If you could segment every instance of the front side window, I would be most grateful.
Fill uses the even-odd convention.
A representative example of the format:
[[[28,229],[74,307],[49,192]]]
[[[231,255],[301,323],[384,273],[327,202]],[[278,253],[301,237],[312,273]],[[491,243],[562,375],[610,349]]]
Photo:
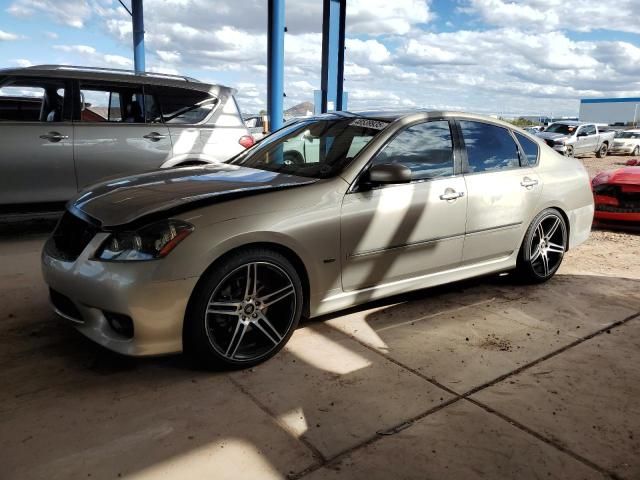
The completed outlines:
[[[448,120],[424,122],[423,123],[409,127],[399,133],[373,160],[373,164],[399,163],[409,168],[412,172],[412,180],[421,180],[454,175],[454,160],[452,139]]]
[[[337,175],[349,165],[353,159],[371,139],[375,137],[388,124],[384,122],[369,122],[359,119],[298,121],[275,132],[250,149],[233,159],[230,163],[252,168],[314,178],[329,178]]]
[[[63,81],[35,80],[19,80],[6,84],[0,88],[0,121],[25,122],[59,122],[65,120],[69,109],[69,104],[64,83]]]
[[[537,144],[533,141],[521,134],[517,132],[515,132],[516,137],[522,148],[527,159],[527,163],[531,166],[536,165],[538,160],[539,148]]]
[[[595,135],[596,133],[596,127],[593,125],[586,125],[588,126],[584,126],[579,132],[579,134],[586,135]]]
[[[474,173],[503,170],[520,166],[518,150],[516,143],[507,129],[494,125],[472,121],[459,121],[465,143],[467,154],[469,172]]]
[[[145,112],[148,108],[145,103],[154,101],[151,96],[145,96],[140,88],[130,87],[80,85],[80,122],[144,123],[145,123]]]
[[[564,124],[560,123],[555,123],[548,126],[544,131],[550,133],[557,133],[565,135],[572,135],[576,133],[577,125]]]
[[[159,90],[158,96],[162,112],[163,119],[165,123],[180,124],[195,124],[199,123],[209,116],[219,101],[206,92],[167,87]]]

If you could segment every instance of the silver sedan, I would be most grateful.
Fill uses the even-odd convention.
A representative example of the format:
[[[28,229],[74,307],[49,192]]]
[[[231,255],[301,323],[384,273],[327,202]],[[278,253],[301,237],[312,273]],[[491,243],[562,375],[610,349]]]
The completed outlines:
[[[284,346],[302,317],[314,317],[387,296],[496,272],[510,272],[525,282],[545,282],[558,270],[565,252],[588,239],[594,211],[588,174],[578,160],[562,157],[533,135],[496,120],[463,113],[414,112],[400,113],[332,114],[306,119],[283,128],[225,164],[172,169],[142,174],[92,186],[72,201],[42,253],[44,278],[50,287],[52,307],[88,337],[110,349],[128,355],[153,355],[187,351],[205,365],[245,367],[267,360]]]

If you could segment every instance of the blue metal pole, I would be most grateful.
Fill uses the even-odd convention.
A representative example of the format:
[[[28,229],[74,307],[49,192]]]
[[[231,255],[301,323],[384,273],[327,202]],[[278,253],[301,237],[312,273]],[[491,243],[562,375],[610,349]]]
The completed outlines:
[[[131,0],[131,7],[133,34],[134,60],[134,68],[137,73],[143,73],[145,69],[144,26],[143,4],[143,0]]]
[[[343,109],[344,50],[345,42],[345,32],[346,0],[324,0],[323,23],[322,58],[321,88],[322,94],[322,112],[333,111],[339,111]]]
[[[270,127],[270,131],[274,131],[282,127],[284,115],[283,110],[284,84],[284,45],[285,23],[285,0],[269,0],[268,5],[268,98],[268,111]]]

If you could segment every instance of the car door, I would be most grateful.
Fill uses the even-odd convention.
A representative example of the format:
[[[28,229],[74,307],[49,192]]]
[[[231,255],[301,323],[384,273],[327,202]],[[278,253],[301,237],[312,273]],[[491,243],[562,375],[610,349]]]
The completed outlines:
[[[453,268],[461,262],[466,216],[467,201],[464,178],[457,174],[451,128],[448,120],[436,120],[421,123],[405,128],[392,138],[375,156],[344,199],[341,214],[342,283],[345,291],[356,290]],[[400,163],[412,169],[412,179],[410,183],[383,186],[368,184],[366,170],[374,164]]]
[[[459,119],[458,124],[465,147],[463,158],[464,178],[468,196],[467,207],[467,220],[463,253],[463,261],[465,265],[506,258],[520,248],[520,242],[534,212],[542,187],[541,180],[535,169],[523,155],[510,130],[501,126],[474,120]]]
[[[57,79],[29,78],[11,78],[4,81],[0,91],[0,129],[2,141],[0,160],[0,205],[63,202],[71,198],[77,192],[73,153],[73,126],[71,121],[72,103],[72,88],[70,82]]]
[[[577,139],[575,153],[581,153],[579,154],[590,153],[595,152],[597,147],[598,137],[595,125],[582,125],[576,135]]]
[[[145,95],[141,86],[115,83],[111,84],[80,81],[79,86],[79,107],[74,120],[75,134],[74,148],[79,189],[103,179],[129,175],[157,169],[172,156],[172,145],[167,126],[163,124],[153,95]]]

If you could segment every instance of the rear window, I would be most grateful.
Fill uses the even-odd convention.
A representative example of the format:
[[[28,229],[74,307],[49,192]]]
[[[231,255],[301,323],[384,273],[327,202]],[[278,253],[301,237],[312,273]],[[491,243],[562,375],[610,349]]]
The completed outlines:
[[[197,124],[204,120],[213,110],[217,104],[218,100],[207,93],[177,88],[164,88],[159,91],[157,96],[162,110],[162,115],[164,123],[177,124]]]
[[[539,148],[537,144],[533,141],[521,134],[517,132],[515,132],[516,137],[522,148],[524,152],[527,159],[527,163],[531,166],[536,165],[538,160]]]

